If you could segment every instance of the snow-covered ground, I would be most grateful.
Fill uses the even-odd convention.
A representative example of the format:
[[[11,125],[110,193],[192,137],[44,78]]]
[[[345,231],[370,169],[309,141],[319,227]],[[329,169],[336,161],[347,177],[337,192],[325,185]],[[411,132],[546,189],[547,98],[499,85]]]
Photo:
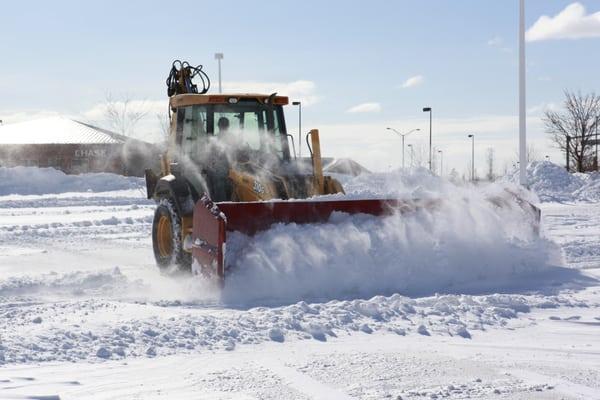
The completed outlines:
[[[370,217],[335,215],[329,223],[312,226],[277,226],[250,241],[242,236],[232,238],[231,251],[238,261],[222,293],[199,279],[163,277],[154,266],[150,238],[153,204],[145,199],[143,180],[135,178],[111,178],[103,173],[70,178],[50,169],[0,169],[4,182],[0,193],[0,398],[35,399],[125,398],[304,399],[412,399],[433,398],[600,399],[600,213],[597,176],[576,176],[578,182],[565,184],[566,177],[550,163],[530,166],[531,185],[541,199],[543,239],[535,236],[520,208],[497,208],[485,198],[519,189],[506,183],[481,187],[457,186],[418,171],[414,175],[382,174],[343,180],[349,196],[444,198],[447,202],[435,211],[379,220]],[[38,186],[26,185],[28,173],[34,176]]]

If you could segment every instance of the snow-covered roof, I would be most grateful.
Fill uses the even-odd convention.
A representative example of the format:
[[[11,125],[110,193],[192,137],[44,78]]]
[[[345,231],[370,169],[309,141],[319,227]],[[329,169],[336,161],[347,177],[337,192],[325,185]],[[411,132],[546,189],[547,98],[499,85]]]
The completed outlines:
[[[339,159],[335,159],[333,160],[325,166],[324,171],[328,173],[338,173],[351,175],[356,176],[366,173],[371,173],[370,171],[357,162],[351,159],[347,158],[341,158]]]
[[[115,144],[126,142],[126,137],[107,130],[61,116],[58,116],[17,123],[4,125],[0,126],[0,145],[33,144]]]

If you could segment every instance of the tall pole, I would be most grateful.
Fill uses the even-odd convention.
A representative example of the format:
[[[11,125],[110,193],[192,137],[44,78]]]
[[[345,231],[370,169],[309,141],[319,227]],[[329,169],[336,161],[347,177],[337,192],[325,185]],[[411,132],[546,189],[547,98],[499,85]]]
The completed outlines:
[[[420,131],[420,127],[409,131],[403,134],[393,128],[387,127],[386,129],[392,131],[398,135],[401,136],[402,140],[402,169],[404,169],[405,165],[405,150],[404,152],[405,146],[404,147],[405,142],[405,136],[406,136],[413,132]]]
[[[475,180],[474,169],[474,134],[472,137],[472,178],[473,182]]]
[[[299,106],[298,121],[299,130],[298,131],[298,140],[299,144],[298,157],[299,159],[301,156],[301,149],[302,137],[301,139],[302,131],[301,127],[302,115],[302,106],[300,101],[296,101],[292,102],[292,105]]]
[[[429,163],[430,171],[432,171],[432,111],[431,108],[429,113],[430,119],[429,139]]]
[[[476,180],[474,178],[474,134],[469,134],[468,137],[472,139],[472,157],[471,173],[471,181],[472,181]]]
[[[440,176],[443,176],[443,152],[442,150],[438,150],[438,152],[440,155]]]
[[[301,152],[302,142],[301,138],[302,130],[301,126],[302,116],[302,107],[301,102],[297,102],[299,103],[299,122],[298,120],[299,128],[298,137],[300,138],[298,139],[299,145],[299,158],[301,158]]]
[[[429,112],[430,121],[429,128],[429,170],[432,171],[432,108],[430,107],[424,107],[422,112]]]
[[[402,169],[406,168],[405,167],[405,150],[404,152],[405,146],[404,147],[405,142],[405,135],[402,135]]]
[[[519,158],[520,162],[519,177],[519,181],[522,186],[527,186],[526,166],[527,168],[526,149],[526,86],[525,51],[525,0],[520,0],[519,15]]]
[[[570,160],[569,154],[570,150],[570,135],[566,135],[566,168],[567,172],[570,172],[570,164],[569,160]]]
[[[600,116],[596,115],[596,171],[598,171],[598,117]],[[0,121],[0,125],[2,122],[3,121]]]
[[[219,93],[222,93],[222,87],[221,68],[221,61],[223,58],[223,53],[215,53],[215,58],[218,62],[218,79],[219,89]]]

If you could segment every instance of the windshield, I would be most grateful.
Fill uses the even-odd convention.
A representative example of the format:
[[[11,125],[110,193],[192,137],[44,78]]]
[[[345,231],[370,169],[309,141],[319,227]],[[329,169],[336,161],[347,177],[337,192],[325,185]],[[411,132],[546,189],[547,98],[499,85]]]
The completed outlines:
[[[289,152],[283,124],[283,114],[281,106],[268,107],[253,101],[233,104],[213,104],[189,106],[178,110],[178,134],[177,141],[181,144],[183,152],[192,158],[201,153],[210,138],[217,139],[228,147],[246,149],[274,155],[280,159],[289,159]]]

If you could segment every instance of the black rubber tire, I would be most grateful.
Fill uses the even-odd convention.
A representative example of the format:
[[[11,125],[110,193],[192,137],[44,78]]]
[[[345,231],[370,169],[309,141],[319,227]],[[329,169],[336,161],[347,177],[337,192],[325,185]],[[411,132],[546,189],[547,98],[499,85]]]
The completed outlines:
[[[152,238],[154,255],[158,266],[163,272],[174,272],[178,271],[187,272],[191,271],[191,263],[192,259],[191,254],[183,250],[183,242],[181,232],[181,219],[172,199],[166,198],[161,198],[158,203],[155,211],[152,228]],[[166,244],[165,241],[170,241],[171,245]],[[170,229],[168,227],[166,224],[170,224]]]

